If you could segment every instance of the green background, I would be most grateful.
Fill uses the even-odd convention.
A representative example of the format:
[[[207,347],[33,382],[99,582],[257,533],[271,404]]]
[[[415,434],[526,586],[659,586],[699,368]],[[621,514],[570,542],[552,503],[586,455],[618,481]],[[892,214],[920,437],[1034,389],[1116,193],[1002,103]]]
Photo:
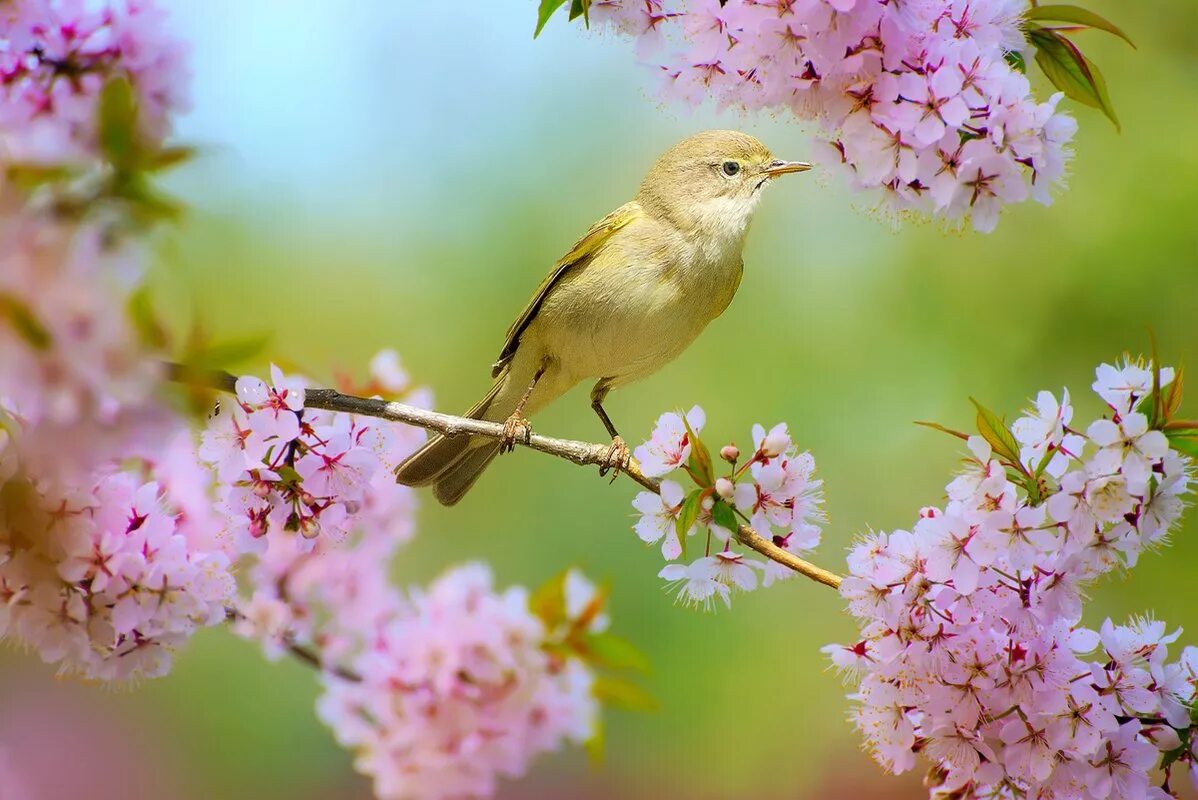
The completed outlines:
[[[200,144],[204,155],[169,181],[193,208],[183,224],[161,237],[160,296],[181,326],[197,315],[221,338],[271,331],[269,356],[325,379],[336,369],[360,371],[379,347],[396,347],[416,381],[434,388],[440,410],[460,411],[482,394],[504,330],[551,264],[591,222],[628,198],[655,154],[688,132],[732,126],[760,136],[781,158],[804,159],[811,133],[790,119],[660,108],[628,43],[556,21],[533,43],[534,3],[254,3],[172,3],[178,32],[194,42],[195,106],[180,126],[180,138]],[[1096,364],[1146,349],[1151,325],[1167,362],[1198,365],[1198,52],[1193,43],[1198,7],[1184,0],[1146,4],[1086,3],[1125,26],[1140,50],[1095,33],[1078,39],[1105,71],[1123,126],[1121,135],[1097,112],[1066,102],[1081,124],[1069,186],[1049,209],[1030,203],[1007,211],[994,235],[945,231],[938,223],[906,222],[896,229],[836,181],[814,173],[779,181],[762,204],[745,255],[745,276],[736,301],[683,356],[654,377],[612,395],[607,409],[630,440],[642,440],[660,413],[699,402],[708,412],[707,441],[746,443],[751,423],[787,421],[800,444],[815,453],[831,517],[817,561],[842,570],[844,551],[857,533],[910,526],[920,506],[937,503],[961,453],[954,439],[912,425],[917,418],[970,426],[970,394],[1013,416],[1038,389],[1071,388],[1082,421],[1099,411],[1089,387]],[[836,593],[801,579],[736,599],[732,610],[706,615],[671,605],[655,575],[661,559],[630,533],[632,487],[529,451],[504,457],[460,506],[445,510],[423,497],[418,537],[396,560],[397,581],[423,583],[450,563],[485,558],[503,584],[537,584],[569,563],[611,583],[615,629],[645,649],[655,668],[647,683],[663,707],[657,714],[608,714],[608,761],[595,771],[578,751],[540,759],[525,782],[505,785],[502,797],[921,797],[918,777],[886,778],[863,753],[845,718],[849,704],[818,647],[855,636]],[[58,680],[31,655],[0,654],[0,743],[26,771],[88,797],[287,798],[368,797],[368,787],[311,712],[318,689],[310,671],[291,663],[267,664],[254,646],[216,629],[194,637],[168,678],[121,691]],[[1191,518],[1168,549],[1092,589],[1087,622],[1149,612],[1198,634],[1198,524]],[[542,433],[603,441],[582,387],[533,420]]]

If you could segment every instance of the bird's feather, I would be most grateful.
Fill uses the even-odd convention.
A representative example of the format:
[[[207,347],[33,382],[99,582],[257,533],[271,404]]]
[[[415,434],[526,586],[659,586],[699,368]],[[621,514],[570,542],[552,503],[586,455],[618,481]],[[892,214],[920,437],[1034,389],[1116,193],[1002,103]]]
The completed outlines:
[[[498,376],[511,361],[519,345],[521,335],[535,318],[546,298],[568,273],[585,265],[612,235],[641,216],[643,212],[639,203],[633,201],[622,206],[606,216],[591,227],[555,265],[548,277],[542,282],[525,308],[508,330],[504,345],[492,370],[493,377]]]

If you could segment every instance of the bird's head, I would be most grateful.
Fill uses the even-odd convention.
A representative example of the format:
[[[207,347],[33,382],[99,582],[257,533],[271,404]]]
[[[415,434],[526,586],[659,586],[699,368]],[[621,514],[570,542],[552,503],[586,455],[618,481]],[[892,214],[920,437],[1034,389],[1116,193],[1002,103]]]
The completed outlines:
[[[646,210],[668,221],[688,236],[739,240],[743,237],[764,188],[777,176],[811,169],[808,163],[777,160],[763,143],[749,135],[731,130],[713,130],[695,134],[674,145],[659,158],[642,183],[637,199]]]

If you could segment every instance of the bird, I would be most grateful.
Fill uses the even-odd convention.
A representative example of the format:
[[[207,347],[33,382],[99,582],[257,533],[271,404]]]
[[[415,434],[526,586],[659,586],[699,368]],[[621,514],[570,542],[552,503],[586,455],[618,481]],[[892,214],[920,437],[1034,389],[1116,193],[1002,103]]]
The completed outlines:
[[[726,310],[740,284],[743,271],[742,249],[763,189],[778,176],[810,170],[810,163],[778,160],[756,137],[732,130],[708,130],[687,137],[666,150],[651,167],[634,198],[595,223],[556,264],[510,327],[492,370],[493,386],[464,416],[503,423],[503,438],[436,435],[395,469],[397,482],[410,486],[432,486],[435,498],[444,505],[457,504],[496,457],[532,435],[529,417],[583,381],[594,380],[590,404],[613,440],[601,472],[626,469],[631,453],[602,405],[609,392],[652,374],[682,353],[708,324]]]

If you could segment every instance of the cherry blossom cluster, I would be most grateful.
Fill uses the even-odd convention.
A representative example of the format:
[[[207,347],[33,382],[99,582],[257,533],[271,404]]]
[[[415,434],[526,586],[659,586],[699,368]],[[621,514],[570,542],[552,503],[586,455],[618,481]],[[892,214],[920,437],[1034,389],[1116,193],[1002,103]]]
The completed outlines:
[[[405,426],[304,408],[304,381],[287,377],[273,367],[271,385],[251,376],[238,379],[234,401],[222,404],[204,434],[199,456],[215,468],[220,485],[219,505],[229,519],[228,528],[239,549],[264,554],[271,539],[282,539],[301,551],[310,551],[320,535],[341,539],[357,525],[378,530],[380,535],[390,535],[403,516],[393,513],[406,496],[390,475],[393,467],[422,443],[423,433]],[[403,391],[407,386],[390,386],[390,390]]]
[[[144,462],[135,469],[100,471],[89,483],[65,485],[39,478],[22,466],[12,448],[0,452],[0,637],[12,637],[64,671],[106,681],[159,676],[169,671],[171,651],[199,628],[224,622],[235,587],[228,550],[215,536],[210,501],[194,489],[205,484],[197,472],[195,451],[186,432],[163,449],[157,463]]]
[[[1093,388],[1106,405],[1105,417],[1076,427],[1068,394],[1040,393],[1033,408],[1009,427],[979,405],[979,436],[967,436],[970,454],[963,472],[948,484],[946,506],[923,508],[912,530],[870,534],[852,549],[841,591],[861,625],[861,640],[850,646],[831,645],[824,650],[855,682],[853,719],[879,763],[896,773],[912,769],[919,754],[929,762],[928,784],[934,797],[1165,798],[1172,768],[1194,763],[1192,725],[1198,666],[1198,648],[1188,647],[1172,662],[1167,651],[1179,636],[1160,622],[1142,618],[1118,627],[1107,620],[1098,632],[1082,626],[1084,587],[1099,575],[1134,565],[1141,551],[1161,544],[1182,512],[1191,477],[1191,459],[1170,445],[1171,417],[1181,399],[1172,370],[1129,360],[1099,367]],[[1150,773],[1163,764],[1165,788],[1150,787]]]
[[[968,218],[979,231],[994,229],[1001,207],[1032,197],[1047,205],[1052,187],[1063,179],[1076,122],[1056,109],[1062,94],[1038,103],[1020,66],[1030,50],[1021,27],[1025,0],[592,0],[589,12],[591,22],[610,25],[638,40],[638,56],[659,71],[664,97],[694,104],[707,99],[742,110],[783,109],[816,124],[826,143],[816,158],[846,173],[855,189],[881,190],[886,206],[896,211],[932,214],[951,220]]]
[[[8,0],[0,8],[0,159],[11,163],[53,165],[90,160],[101,150],[98,103],[104,86],[115,77],[127,80],[135,91],[139,109],[137,134],[149,142],[160,142],[170,130],[170,117],[187,103],[183,46],[165,34],[165,13],[148,0],[110,0],[98,4],[75,0]]]
[[[583,743],[592,737],[598,711],[592,670],[571,645],[603,630],[607,623],[596,588],[573,570],[564,579],[564,616],[556,623],[532,612],[528,593],[519,587],[497,592],[489,568],[474,564],[449,570],[425,591],[410,591],[391,620],[380,626],[367,646],[351,664],[361,681],[325,674],[326,694],[318,701],[318,714],[332,727],[339,742],[356,753],[355,767],[373,778],[376,796],[383,800],[418,798],[426,800],[489,796],[494,793],[497,777],[520,777],[536,755],[557,749],[565,742]]]
[[[238,380],[236,400],[213,417],[202,451],[219,473],[225,526],[240,551],[252,553],[236,614],[235,631],[261,643],[273,659],[298,646],[320,662],[325,689],[317,710],[342,744],[355,752],[357,769],[373,779],[377,797],[433,799],[492,795],[498,777],[519,777],[537,755],[591,739],[598,721],[597,667],[621,667],[600,657],[614,647],[628,649],[606,631],[605,595],[574,569],[561,575],[532,597],[523,587],[496,591],[489,568],[476,564],[449,570],[424,591],[395,589],[389,576],[395,553],[413,534],[415,504],[412,490],[394,482],[391,468],[423,444],[424,431],[380,420],[363,420],[304,408],[304,384],[273,371],[271,386],[250,377]],[[385,351],[373,360],[371,380],[364,386],[345,388],[427,405],[423,393],[411,390],[393,352]]]
[[[275,382],[288,388],[267,387],[255,378],[242,378],[237,399],[212,417],[200,454],[213,462],[220,477],[218,493],[223,495],[221,526],[243,551],[257,555],[248,571],[236,631],[261,642],[269,658],[277,658],[289,644],[314,645],[331,664],[355,655],[404,609],[401,597],[389,580],[389,567],[398,549],[414,536],[416,502],[411,489],[395,483],[391,470],[425,441],[423,430],[381,420],[366,420],[302,409],[302,385],[275,372]],[[295,484],[269,478],[261,459],[270,447],[263,435],[295,420],[297,426],[283,432],[295,437],[278,446],[288,448],[298,439],[295,474],[318,474],[326,457],[336,470],[346,464],[357,465],[352,477],[336,485],[336,495],[306,496],[315,490],[303,477]],[[411,387],[394,351],[383,350],[371,362],[371,379],[364,387],[344,386],[364,394],[398,397],[421,406],[431,405],[426,391]],[[327,523],[331,507],[339,504],[337,529],[309,539],[304,534],[315,530],[312,522],[287,523],[291,511],[274,510],[274,504],[288,510],[298,505],[303,519]],[[247,407],[243,399],[245,387],[251,386],[255,397],[282,398],[278,409]],[[255,536],[254,521],[274,518],[274,535]],[[321,476],[319,485],[329,491],[330,479]]]
[[[717,477],[712,457],[699,436],[707,418],[698,405],[684,415],[670,412],[660,417],[650,439],[633,452],[644,475],[659,479],[681,469],[698,486],[688,493],[676,480],[662,479],[659,492],[640,492],[632,503],[640,516],[634,530],[647,545],[661,543],[662,557],[672,562],[684,557],[690,538],[699,537],[704,554],[690,563],[670,563],[658,575],[676,588],[677,598],[687,604],[709,608],[717,598],[729,606],[733,591],[753,591],[759,584],[766,587],[793,574],[789,568],[774,562],[746,556],[736,548],[736,532],[742,520],[782,549],[797,555],[814,549],[819,543],[824,516],[822,482],[815,477],[815,462],[810,453],[797,450],[784,423],[767,430],[756,424],[752,430],[753,451],[742,462],[740,450],[731,444],[719,450],[720,461],[727,464],[727,474]]]

